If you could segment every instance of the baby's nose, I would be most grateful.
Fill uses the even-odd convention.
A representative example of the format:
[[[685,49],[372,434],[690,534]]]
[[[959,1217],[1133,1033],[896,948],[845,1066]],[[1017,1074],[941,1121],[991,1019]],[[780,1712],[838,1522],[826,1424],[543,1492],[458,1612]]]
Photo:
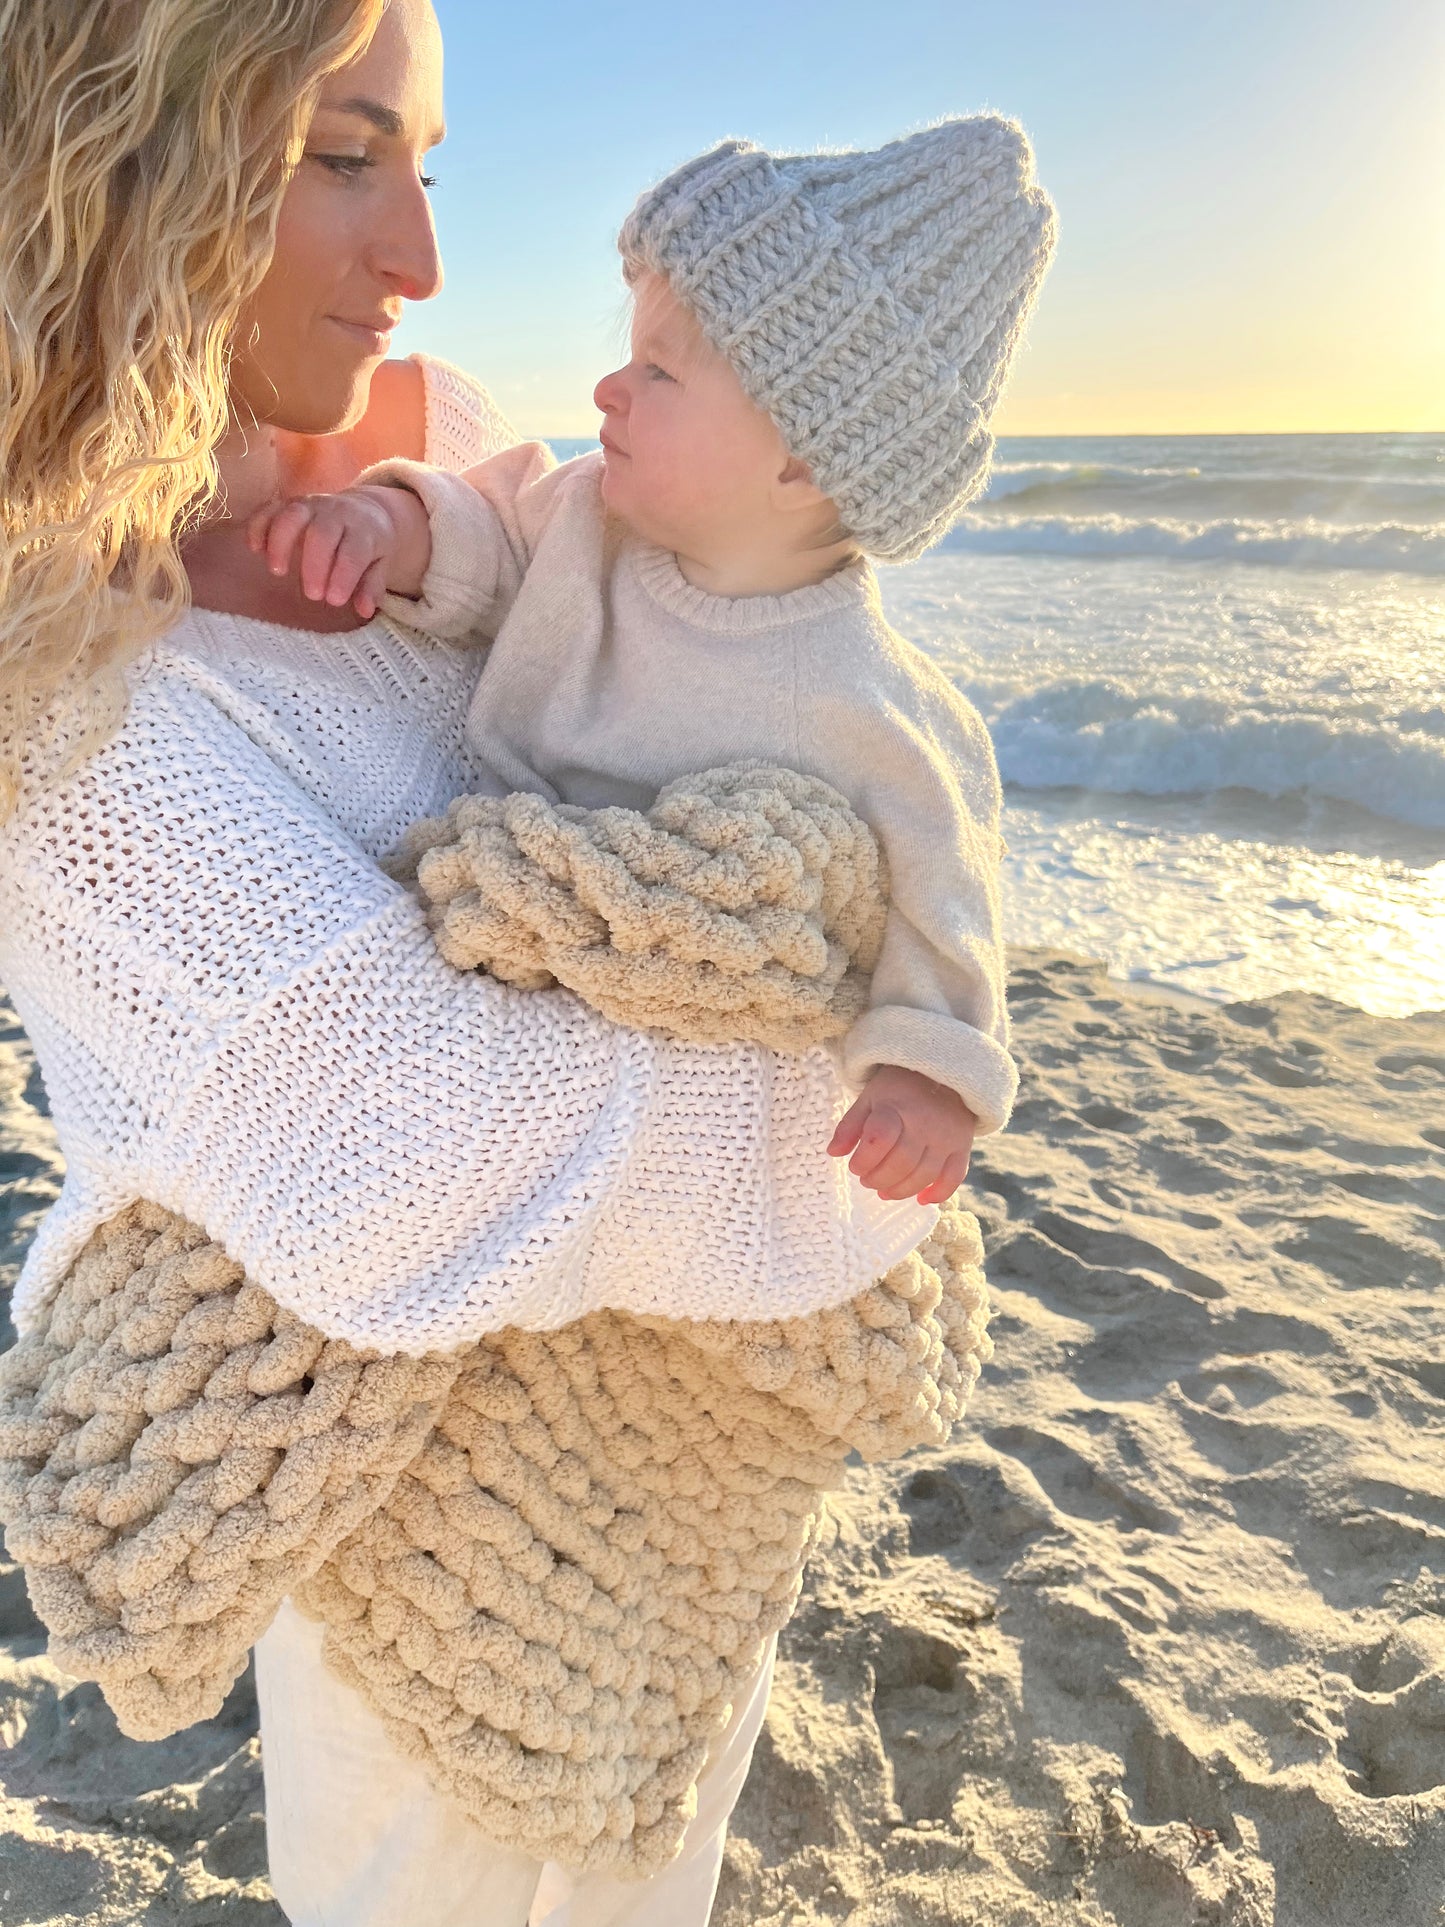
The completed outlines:
[[[625,403],[625,385],[622,380],[620,371],[614,370],[599,381],[594,390],[594,405],[604,414],[620,412]]]

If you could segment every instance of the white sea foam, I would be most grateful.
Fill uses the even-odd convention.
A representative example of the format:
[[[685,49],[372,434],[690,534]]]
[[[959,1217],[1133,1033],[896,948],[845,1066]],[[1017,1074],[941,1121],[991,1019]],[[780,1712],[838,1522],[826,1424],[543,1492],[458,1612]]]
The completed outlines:
[[[1116,514],[1125,519],[1148,519],[1151,515],[1178,522],[1252,521],[1264,524],[1321,522],[1361,528],[1396,523],[1423,530],[1445,528],[1445,475],[1416,474],[1375,476],[1332,473],[1303,467],[1238,471],[1191,465],[996,461],[979,509],[994,521],[1007,516],[1039,517],[1051,513],[1086,517]]]
[[[945,551],[1174,558],[1189,561],[1223,561],[1314,568],[1389,570],[1434,576],[1445,575],[1445,523],[1421,527],[1396,523],[1342,526],[1318,520],[1280,523],[1229,519],[1198,523],[1159,519],[1137,519],[1115,514],[1041,517],[984,515],[968,513],[938,546]]]
[[[992,728],[1007,791],[1009,925],[1017,941],[1056,942],[1220,996],[1258,995],[1294,982],[1378,1011],[1445,1005],[1445,520],[1445,437],[1007,444],[988,500],[946,548],[883,578],[889,616],[974,699]]]
[[[1233,709],[1208,699],[1133,693],[1107,684],[1062,682],[1020,695],[996,708],[989,718],[1003,778],[1024,790],[1061,787],[1146,796],[1206,794],[1224,790],[1247,790],[1271,799],[1304,794],[1352,805],[1407,826],[1445,831],[1445,737],[1401,730],[1395,718],[1272,714]]]
[[[1401,571],[1434,576],[1445,574],[1445,439],[1437,435],[1099,439],[1012,441],[1001,444],[987,489],[942,546],[947,550],[990,553],[1157,557],[1298,567]]]

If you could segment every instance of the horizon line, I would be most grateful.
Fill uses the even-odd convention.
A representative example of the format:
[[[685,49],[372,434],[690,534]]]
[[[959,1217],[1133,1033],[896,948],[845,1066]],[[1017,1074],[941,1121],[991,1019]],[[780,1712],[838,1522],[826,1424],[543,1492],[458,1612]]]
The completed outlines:
[[[994,439],[999,443],[1014,440],[1115,440],[1292,439],[1370,437],[1445,437],[1445,425],[1439,428],[1261,429],[1217,429],[1133,430],[1129,429],[1074,431],[1062,430],[1002,431]],[[554,431],[549,433],[523,434],[526,440],[557,441],[598,441],[596,430],[589,433],[565,433]]]

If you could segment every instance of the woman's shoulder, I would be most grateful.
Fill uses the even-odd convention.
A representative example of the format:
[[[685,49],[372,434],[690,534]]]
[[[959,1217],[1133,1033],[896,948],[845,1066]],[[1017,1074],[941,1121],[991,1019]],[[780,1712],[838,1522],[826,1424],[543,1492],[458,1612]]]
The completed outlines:
[[[424,407],[425,459],[436,466],[460,472],[520,442],[520,436],[484,386],[466,372],[439,358],[417,353],[406,364],[419,370]]]
[[[401,458],[460,472],[516,444],[521,439],[486,389],[466,372],[441,359],[418,353],[408,358],[383,362],[374,373],[366,414],[345,438],[357,471],[382,461]]]

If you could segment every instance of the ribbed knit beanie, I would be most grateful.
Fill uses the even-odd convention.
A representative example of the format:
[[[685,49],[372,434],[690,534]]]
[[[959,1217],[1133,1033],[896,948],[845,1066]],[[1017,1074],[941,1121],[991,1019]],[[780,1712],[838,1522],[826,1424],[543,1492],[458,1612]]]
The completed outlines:
[[[774,419],[790,452],[806,462],[864,551],[882,560],[910,560],[942,535],[986,482],[993,444],[988,424],[1054,245],[1053,206],[1033,178],[1033,154],[1021,127],[1000,117],[981,115],[949,120],[873,151],[774,156],[747,142],[729,140],[681,167],[642,196],[618,236],[624,261],[660,273],[738,374],[746,393]]]

